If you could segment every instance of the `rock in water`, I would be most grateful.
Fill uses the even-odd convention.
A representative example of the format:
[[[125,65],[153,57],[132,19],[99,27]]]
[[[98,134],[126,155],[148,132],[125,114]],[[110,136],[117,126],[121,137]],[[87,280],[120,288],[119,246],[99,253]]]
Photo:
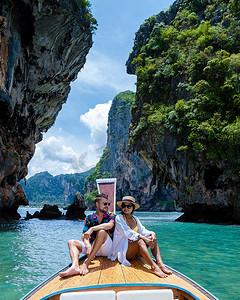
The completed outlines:
[[[0,218],[19,218],[17,211],[19,204],[26,205],[27,200],[18,182],[28,174],[27,166],[35,151],[35,144],[42,140],[42,132],[46,132],[53,124],[67,97],[70,90],[70,82],[76,79],[78,73],[83,66],[88,52],[92,45],[92,31],[87,8],[81,5],[79,1],[73,0],[47,0],[43,1],[17,0],[1,0],[0,11],[0,134]]]
[[[27,211],[25,220],[33,219],[34,218],[38,218],[44,220],[57,219],[63,216],[57,205],[52,205],[44,204],[44,206],[40,211],[37,211],[32,215]]]
[[[87,208],[87,206],[83,196],[79,193],[75,194],[74,203],[70,205],[67,211],[66,215],[66,219],[74,220],[81,219],[81,220],[85,219],[86,216],[85,213],[84,213]]]
[[[45,204],[43,208],[41,210],[38,216],[39,219],[47,220],[50,219],[57,219],[61,217],[62,215],[62,214],[58,208],[58,206],[56,205],[51,205]]]

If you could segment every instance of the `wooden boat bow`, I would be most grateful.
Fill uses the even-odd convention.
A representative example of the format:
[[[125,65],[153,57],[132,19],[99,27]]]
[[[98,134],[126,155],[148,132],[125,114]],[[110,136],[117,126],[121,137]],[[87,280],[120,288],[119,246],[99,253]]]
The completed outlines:
[[[170,268],[173,273],[166,278],[161,278],[153,274],[150,267],[142,258],[138,258],[131,261],[131,267],[123,266],[118,261],[112,261],[104,257],[98,257],[94,259],[89,267],[90,271],[87,275],[84,276],[78,275],[65,278],[60,278],[58,273],[55,274],[28,294],[21,300],[59,300],[62,293],[88,291],[101,291],[112,290],[117,293],[121,291],[132,290],[144,290],[167,289],[171,289],[174,295],[174,299],[183,300],[191,300],[195,299],[199,300],[216,300],[216,298],[200,286],[180,273]],[[80,264],[82,264],[86,256],[83,256],[80,260]],[[60,271],[63,271],[69,267],[67,266]]]

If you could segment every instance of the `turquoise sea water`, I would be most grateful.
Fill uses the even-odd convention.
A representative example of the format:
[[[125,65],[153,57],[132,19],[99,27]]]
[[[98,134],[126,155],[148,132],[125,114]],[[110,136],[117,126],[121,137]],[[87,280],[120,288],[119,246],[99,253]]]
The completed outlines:
[[[147,228],[156,232],[157,237],[164,262],[194,280],[212,293],[221,300],[239,300],[240,280],[239,272],[240,268],[240,226],[232,226],[186,223],[173,222],[179,213],[136,212],[136,214]],[[80,239],[83,221],[49,220],[45,221],[34,219],[26,221],[22,220],[9,224],[0,224],[0,300],[19,299],[38,284],[70,262],[66,240],[73,238]],[[22,216],[26,216],[26,210],[33,213],[34,209],[24,208],[19,211]]]

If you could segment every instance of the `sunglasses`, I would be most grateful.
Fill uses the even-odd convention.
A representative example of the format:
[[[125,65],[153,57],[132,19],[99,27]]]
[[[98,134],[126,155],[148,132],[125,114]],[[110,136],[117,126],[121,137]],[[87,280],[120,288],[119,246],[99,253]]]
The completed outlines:
[[[129,209],[133,207],[133,205],[131,204],[126,204],[128,205],[122,204],[122,208],[128,208]]]
[[[107,202],[103,202],[103,205],[106,206],[108,205],[109,207],[111,203]]]

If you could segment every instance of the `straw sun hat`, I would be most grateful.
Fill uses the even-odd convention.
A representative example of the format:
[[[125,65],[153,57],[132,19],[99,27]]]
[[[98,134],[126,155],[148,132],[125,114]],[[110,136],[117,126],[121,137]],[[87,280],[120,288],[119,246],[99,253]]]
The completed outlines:
[[[122,198],[122,201],[117,201],[117,205],[121,208],[122,208],[122,204],[125,202],[126,203],[130,203],[134,205],[135,209],[135,210],[139,208],[141,206],[135,202],[135,198],[131,196],[126,196]]]

